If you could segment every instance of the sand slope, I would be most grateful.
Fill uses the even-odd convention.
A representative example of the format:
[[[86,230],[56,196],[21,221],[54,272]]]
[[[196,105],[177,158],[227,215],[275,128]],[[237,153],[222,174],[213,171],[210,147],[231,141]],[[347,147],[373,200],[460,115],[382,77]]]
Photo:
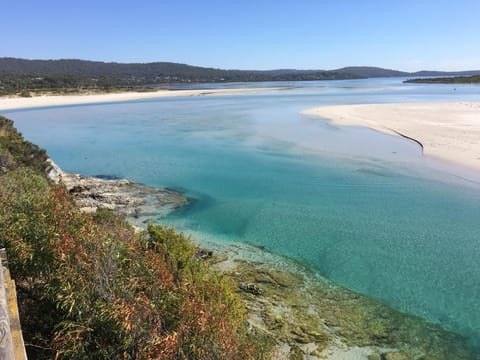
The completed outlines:
[[[332,120],[335,124],[346,125],[356,125],[365,126],[386,133],[400,135],[418,141],[423,147],[425,155],[430,156],[453,163],[480,170],[480,102],[460,102],[456,103],[418,103],[355,105],[329,106],[306,110],[301,114],[310,115],[315,115]]]

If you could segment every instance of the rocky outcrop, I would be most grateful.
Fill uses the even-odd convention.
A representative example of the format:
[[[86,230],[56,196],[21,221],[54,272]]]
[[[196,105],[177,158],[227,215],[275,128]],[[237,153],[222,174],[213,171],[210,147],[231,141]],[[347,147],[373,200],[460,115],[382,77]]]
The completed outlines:
[[[47,177],[51,179],[54,182],[58,184],[60,181],[61,176],[64,174],[60,167],[50,159],[47,159],[47,161],[49,165],[49,167],[47,171]]]
[[[54,163],[50,159],[51,167],[48,175],[51,180],[57,183],[61,182],[72,196],[75,202],[80,209],[85,212],[93,212],[101,208],[113,210],[121,214],[135,219],[146,218],[151,215],[159,216],[168,214],[178,208],[184,206],[188,203],[188,199],[179,193],[169,190],[141,185],[125,179],[120,179],[108,180],[90,176],[84,176],[77,174],[65,173]]]

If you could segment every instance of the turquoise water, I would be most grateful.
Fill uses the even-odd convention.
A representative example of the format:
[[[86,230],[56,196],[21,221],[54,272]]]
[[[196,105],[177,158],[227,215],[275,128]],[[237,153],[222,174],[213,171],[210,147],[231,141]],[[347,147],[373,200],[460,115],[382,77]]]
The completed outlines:
[[[450,86],[402,84],[398,78],[330,82],[286,83],[287,89],[254,95],[176,98],[108,104],[60,107],[5,112],[28,139],[41,145],[65,171],[94,175],[113,175],[152,185],[177,189],[196,200],[190,207],[161,220],[193,234],[199,239],[247,242],[307,263],[322,275],[353,290],[373,297],[402,311],[418,315],[465,336],[473,347],[480,349],[480,195],[478,181],[461,180],[448,168],[423,158],[418,145],[399,138],[356,127],[337,127],[318,119],[300,116],[299,111],[324,104],[480,100],[480,86],[457,87],[455,93]]]

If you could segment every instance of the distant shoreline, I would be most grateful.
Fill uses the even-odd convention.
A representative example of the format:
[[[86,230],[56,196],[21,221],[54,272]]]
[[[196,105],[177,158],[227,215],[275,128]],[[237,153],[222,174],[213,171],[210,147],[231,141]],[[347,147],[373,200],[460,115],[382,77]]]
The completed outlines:
[[[406,80],[405,79],[404,83],[409,83],[432,84],[480,84],[480,74],[475,76],[462,76],[448,77],[422,78],[418,78]]]
[[[55,106],[91,104],[129,101],[136,100],[173,97],[204,96],[221,96],[242,95],[280,90],[285,89],[282,87],[275,87],[255,88],[216,89],[186,90],[162,90],[147,92],[125,92],[97,94],[65,95],[49,95],[29,97],[0,97],[0,111],[5,110],[9,110]]]
[[[350,105],[328,106],[302,111],[303,115],[313,115],[332,120],[334,124],[345,125],[355,125],[364,126],[385,133],[404,137],[416,142],[422,147],[424,155],[453,164],[462,166],[476,171],[480,171],[480,112],[480,102],[456,102],[454,103],[414,103]]]

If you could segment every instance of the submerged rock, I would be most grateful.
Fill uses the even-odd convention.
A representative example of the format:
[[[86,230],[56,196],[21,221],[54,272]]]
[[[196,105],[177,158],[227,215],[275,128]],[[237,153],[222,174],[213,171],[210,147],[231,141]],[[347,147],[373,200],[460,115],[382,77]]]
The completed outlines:
[[[198,259],[203,260],[207,260],[212,258],[213,256],[213,251],[204,249],[197,248],[195,252],[195,255]]]
[[[399,351],[401,352],[391,352],[382,354],[381,357],[382,360],[412,360],[414,359],[410,356],[408,356],[405,352]]]
[[[262,293],[259,287],[254,284],[250,284],[243,282],[239,282],[238,285],[239,289],[243,291],[254,295],[257,296],[261,295]]]
[[[243,286],[241,294],[247,304],[250,326],[271,336],[282,347],[287,347],[292,351],[283,358],[299,358],[302,353],[305,359],[355,359],[374,360],[439,359],[473,359],[472,355],[460,337],[420,318],[399,312],[374,300],[335,285],[325,279],[317,277],[307,269],[302,267],[281,270],[271,263],[261,263],[244,260],[229,261],[233,265],[224,273]],[[252,295],[248,290],[261,284],[261,297]]]

